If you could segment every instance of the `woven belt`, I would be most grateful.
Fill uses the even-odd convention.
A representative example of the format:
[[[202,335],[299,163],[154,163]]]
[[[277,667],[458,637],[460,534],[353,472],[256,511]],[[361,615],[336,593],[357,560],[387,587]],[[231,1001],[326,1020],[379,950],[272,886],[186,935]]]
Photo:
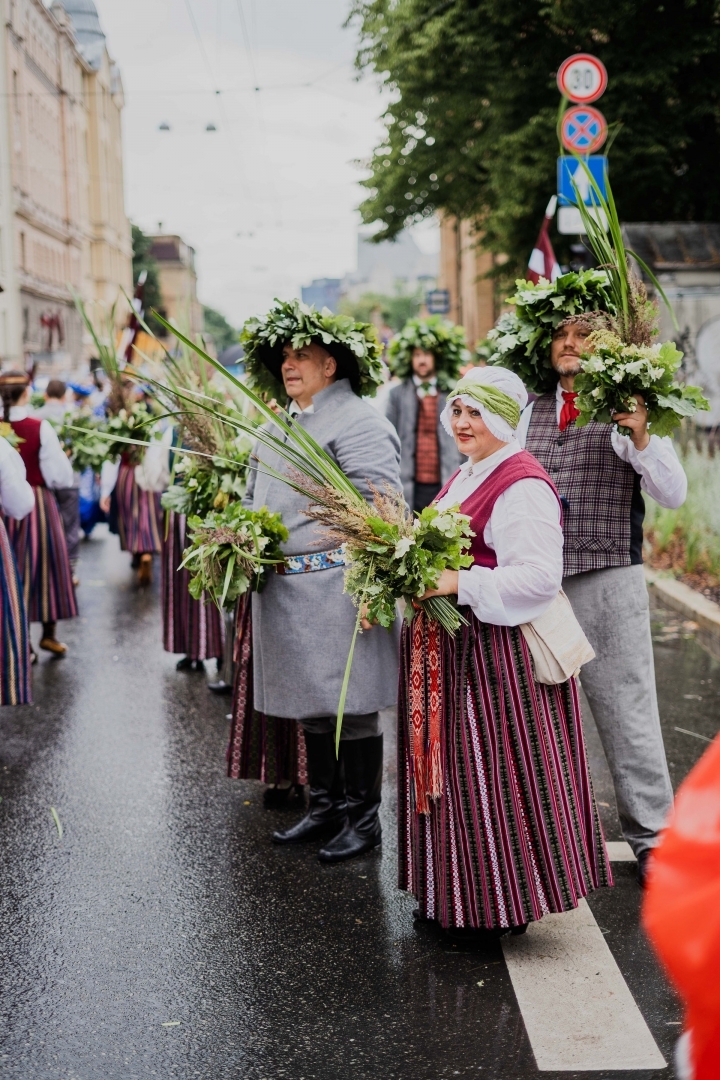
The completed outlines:
[[[292,555],[286,556],[284,563],[275,564],[276,573],[283,575],[305,573],[329,569],[345,565],[345,556],[343,547],[327,551],[314,552],[300,555]]]

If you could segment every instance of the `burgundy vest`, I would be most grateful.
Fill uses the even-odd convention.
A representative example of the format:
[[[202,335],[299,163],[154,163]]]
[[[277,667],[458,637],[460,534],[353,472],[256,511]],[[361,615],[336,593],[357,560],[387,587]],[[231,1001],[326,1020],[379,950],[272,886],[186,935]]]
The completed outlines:
[[[46,487],[40,467],[39,460],[41,419],[27,417],[22,420],[11,422],[11,426],[16,435],[23,441],[19,443],[18,450],[24,462],[26,470],[26,477],[29,484],[33,486]]]
[[[460,511],[470,517],[472,530],[474,534],[470,550],[475,565],[492,568],[497,566],[496,552],[488,547],[484,540],[484,530],[490,518],[496,501],[508,488],[518,481],[527,478],[539,479],[547,483],[560,503],[560,498],[549,476],[536,459],[528,451],[523,450],[502,462],[487,478],[460,506]],[[456,473],[438,495],[438,499],[444,495],[457,474]]]

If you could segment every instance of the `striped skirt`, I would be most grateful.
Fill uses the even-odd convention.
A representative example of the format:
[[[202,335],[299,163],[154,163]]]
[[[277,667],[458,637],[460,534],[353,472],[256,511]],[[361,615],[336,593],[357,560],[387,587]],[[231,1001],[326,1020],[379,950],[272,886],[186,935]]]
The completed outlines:
[[[481,624],[467,608],[462,610],[470,622],[453,639],[440,627],[436,649],[424,615],[403,629],[398,717],[399,851],[399,885],[417,898],[421,912],[446,927],[487,928],[519,925],[576,907],[581,897],[612,880],[586,758],[576,680],[550,687],[534,681],[528,648],[519,629]],[[432,715],[438,715],[437,746],[433,746]],[[418,795],[428,811],[418,814]]]
[[[163,531],[163,513],[160,501],[160,493],[143,491],[135,482],[135,466],[121,462],[116,487],[118,522],[118,531],[122,550],[135,554],[156,553],[161,552]]]
[[[0,706],[32,703],[31,683],[30,647],[25,604],[14,555],[4,523],[0,519]]]
[[[166,652],[184,654],[192,661],[223,657],[223,621],[217,606],[205,596],[199,601],[192,598],[189,592],[189,572],[185,569],[179,569],[186,543],[186,517],[169,511],[167,537],[163,539],[161,565],[161,587],[163,622],[163,645]]]
[[[31,513],[21,520],[6,518],[7,533],[14,552],[22,584],[28,622],[52,622],[77,616],[77,606],[64,529],[57,502],[53,492],[42,486],[34,486],[35,506]]]
[[[228,776],[237,779],[257,779],[269,785],[288,781],[294,784],[307,784],[307,769],[304,734],[301,726],[293,719],[268,716],[255,710],[253,706],[253,674],[252,651],[251,597],[249,593],[239,602],[235,646],[235,678],[232,703],[231,733],[227,752]]]

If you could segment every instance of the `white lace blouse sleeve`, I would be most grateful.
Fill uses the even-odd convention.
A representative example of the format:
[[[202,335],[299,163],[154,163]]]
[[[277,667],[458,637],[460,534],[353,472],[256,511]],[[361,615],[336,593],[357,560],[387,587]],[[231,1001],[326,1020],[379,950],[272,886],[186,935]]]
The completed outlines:
[[[642,451],[637,451],[630,438],[622,435],[614,429],[611,436],[613,449],[619,458],[629,463],[641,477],[641,487],[662,507],[675,510],[684,503],[687,493],[687,480],[683,467],[678,458],[671,438],[651,435],[649,445]]]
[[[556,497],[545,481],[528,478],[516,482],[498,498],[484,533],[485,543],[495,550],[498,564],[495,568],[474,566],[459,572],[458,602],[470,606],[478,619],[494,625],[517,626],[540,616],[554,600],[561,586],[563,566],[563,538],[560,523],[560,510]]]
[[[119,473],[120,465],[120,461],[112,462],[107,460],[102,463],[100,483],[101,489],[101,498],[105,498],[111,495],[116,485]]]
[[[7,515],[17,520],[22,520],[31,512],[35,504],[35,497],[33,489],[26,479],[26,471],[24,463],[19,453],[11,447],[5,438],[0,437],[0,504]]]
[[[43,419],[41,423],[40,432],[39,464],[42,475],[48,488],[54,489],[69,488],[73,486],[74,480],[72,465],[62,448],[55,430],[47,420]]]

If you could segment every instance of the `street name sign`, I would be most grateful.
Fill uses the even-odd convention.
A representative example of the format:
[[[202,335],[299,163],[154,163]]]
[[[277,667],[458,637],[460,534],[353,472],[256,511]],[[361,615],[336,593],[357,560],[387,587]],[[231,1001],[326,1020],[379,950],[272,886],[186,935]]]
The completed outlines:
[[[563,62],[557,73],[557,82],[561,93],[570,100],[578,104],[589,104],[599,99],[605,91],[608,81],[607,72],[603,63],[596,57],[590,54],[580,53],[571,56]]]
[[[434,289],[426,293],[426,307],[429,314],[447,314],[450,310],[450,295],[449,290],[441,289]]]
[[[560,123],[560,134],[563,145],[567,150],[584,155],[591,155],[601,148],[607,138],[607,123],[603,114],[592,106],[579,105],[568,109],[564,114]]]

